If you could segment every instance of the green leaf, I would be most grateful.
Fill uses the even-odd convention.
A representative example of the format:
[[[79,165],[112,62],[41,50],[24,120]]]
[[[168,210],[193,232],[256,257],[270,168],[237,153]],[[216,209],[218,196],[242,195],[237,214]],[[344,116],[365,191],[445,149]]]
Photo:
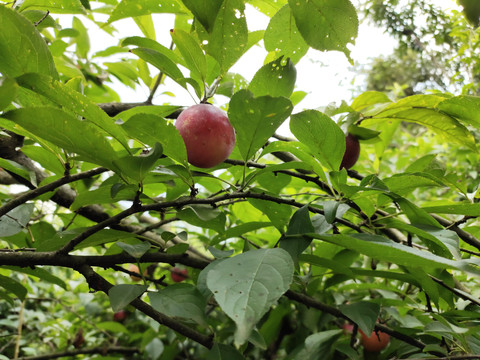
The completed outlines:
[[[172,29],[170,32],[172,38],[177,48],[182,55],[184,60],[187,67],[191,72],[193,74],[200,78],[204,84],[207,73],[207,63],[205,55],[203,51],[197,41],[189,34],[181,30]]]
[[[455,214],[469,216],[473,216],[477,217],[480,216],[480,203],[453,203],[448,205],[426,206],[422,207],[423,210],[429,213],[450,214]]]
[[[152,147],[158,142],[162,145],[164,154],[180,163],[186,167],[188,167],[188,162],[185,144],[180,134],[173,124],[169,123],[164,119],[154,114],[135,114],[124,124],[122,126],[127,133],[134,138]]]
[[[3,288],[17,296],[20,300],[24,300],[26,296],[28,291],[27,290],[22,284],[11,278],[6,276],[0,275],[0,287],[4,287]]]
[[[202,295],[196,287],[190,284],[173,284],[157,292],[149,292],[148,294],[152,307],[158,311],[168,316],[188,320],[192,320],[201,325],[207,327],[207,319],[205,313],[206,302]]]
[[[288,2],[294,17],[297,26],[302,36],[308,45],[315,49],[323,51],[336,50],[344,52],[350,60],[350,52],[346,45],[350,43],[353,44],[358,32],[358,19],[355,8],[349,0],[316,0],[312,1],[302,0],[289,0]]]
[[[414,265],[426,269],[459,269],[473,273],[478,273],[478,270],[472,267],[462,260],[456,261],[435,255],[429,252],[399,244],[381,236],[365,234],[357,234],[352,236],[339,234],[334,235],[322,234],[309,234],[309,236],[356,251],[361,254],[368,256],[381,261],[390,262],[403,266],[410,266]]]
[[[216,18],[221,6],[222,6],[223,0],[182,0],[185,6],[192,12],[195,17],[208,32],[212,32]]]
[[[216,236],[211,240],[210,244],[215,245],[222,241],[227,240],[231,238],[240,237],[250,232],[269,227],[272,224],[269,222],[252,221],[235,226],[230,227],[224,232]]]
[[[115,124],[113,120],[88,97],[72,89],[68,86],[64,85],[60,82],[39,74],[27,74],[17,78],[17,82],[21,86],[44,96],[50,100],[75,114],[83,117],[109,134],[121,144],[125,149],[129,149],[125,134],[119,126]]]
[[[181,219],[193,225],[201,227],[206,228],[212,229],[220,233],[224,233],[226,219],[225,214],[218,209],[212,207],[208,205],[190,205],[177,212],[177,216]]]
[[[243,0],[224,0],[219,9],[213,27],[209,33],[205,32],[198,34],[202,41],[207,42],[204,48],[206,52],[218,61],[221,69],[221,74],[226,73],[233,64],[243,55],[246,50],[248,39],[248,30],[244,11],[245,5]]]
[[[298,261],[298,257],[310,244],[313,238],[301,236],[304,234],[315,231],[314,227],[310,218],[308,205],[306,205],[294,212],[287,229],[286,236],[281,238],[279,242],[279,247],[287,251],[291,256],[296,264]],[[299,234],[300,236],[294,236]]]
[[[228,117],[235,129],[237,136],[237,144],[243,159],[246,161],[251,159],[255,154],[265,143],[290,114],[292,110],[292,104],[288,99],[281,97],[264,96],[255,98],[252,93],[246,90],[241,90],[234,95],[230,102],[228,113]]]
[[[310,335],[305,339],[305,343],[303,348],[293,357],[294,360],[317,359],[322,359],[327,354],[332,351],[334,341],[342,334],[342,330],[329,330]]]
[[[270,52],[275,52],[277,56],[283,56],[291,59],[293,63],[297,63],[308,51],[309,47],[299,32],[289,5],[285,5],[272,17],[265,32],[264,39],[265,49]]]
[[[351,105],[351,108],[356,111],[362,111],[375,105],[390,104],[392,102],[385,93],[373,91],[368,91],[363,93],[356,98],[354,100]]]
[[[290,59],[284,60],[282,56],[276,60],[269,63],[261,67],[256,73],[248,86],[248,90],[252,92],[256,98],[257,97],[268,95],[276,97],[284,96],[288,98],[293,92],[295,86],[296,76],[296,71],[295,67]]]
[[[85,8],[83,6],[80,0],[25,0],[21,5],[19,11],[22,12],[26,10],[43,10],[58,14],[86,14]]]
[[[123,187],[118,189],[114,188],[112,189],[112,186],[102,186],[97,189],[89,191],[84,191],[77,195],[73,203],[70,207],[71,210],[74,211],[86,205],[95,204],[107,204],[115,202],[122,200],[133,200],[135,197],[139,186],[131,184],[129,185],[122,184]],[[117,192],[112,194],[112,190],[119,190]]]
[[[139,37],[140,36],[135,36],[131,37],[128,37],[122,40],[121,43],[122,46],[134,45],[140,48],[145,48],[153,50],[160,53],[169,59],[175,64],[185,65],[183,61],[175,52],[152,39]]]
[[[169,58],[163,54],[155,50],[150,49],[146,48],[137,48],[130,51],[135,54],[145,61],[151,64],[156,67],[160,70],[167,76],[168,76],[183,87],[186,88],[187,81],[184,77],[182,73],[175,63]]]
[[[153,22],[152,15],[144,15],[142,16],[138,16],[133,18],[133,19],[139,28],[142,32],[145,37],[155,40],[156,37],[154,24]]]
[[[214,295],[217,302],[221,308],[237,325],[234,341],[237,346],[246,342],[254,326],[269,309],[288,290],[293,278],[293,261],[287,252],[279,248],[254,250],[229,258],[225,259],[207,273],[207,285]]]
[[[136,259],[140,259],[151,247],[150,243],[146,242],[142,242],[138,244],[129,244],[121,242],[116,242],[116,245],[122,249],[130,255]]]
[[[300,262],[307,263],[318,267],[330,269],[336,274],[341,274],[353,279],[355,276],[351,269],[338,261],[325,258],[314,255],[306,254],[301,254],[298,258]]]
[[[0,237],[5,237],[14,235],[18,233],[24,229],[30,220],[34,209],[34,204],[30,203],[26,204],[23,204],[17,207],[10,211],[6,214],[0,217]]]
[[[37,185],[36,180],[36,176],[34,171],[23,166],[11,160],[0,158],[0,167],[11,172],[20,176],[32,183],[33,185]],[[62,171],[63,173],[63,168]]]
[[[25,73],[34,72],[40,73],[58,78],[52,56],[49,51],[46,42],[31,22],[17,12],[5,6],[0,6],[0,39],[0,47],[2,54],[0,58],[0,72],[5,76],[15,77]]]
[[[279,204],[264,200],[258,199],[248,199],[248,202],[256,208],[264,213],[269,219],[276,228],[282,233],[284,232],[285,228],[289,221],[292,212],[292,208],[288,205],[284,204]]]
[[[33,134],[54,144],[70,152],[80,155],[84,160],[107,167],[115,171],[113,161],[119,158],[108,141],[105,133],[96,126],[89,122],[81,120],[59,109],[48,107],[33,107],[14,110],[2,115],[4,117],[11,120]]]
[[[121,333],[128,334],[129,332],[127,328],[122,324],[118,322],[114,321],[106,321],[104,322],[96,323],[95,325],[98,329],[105,330],[112,333],[117,333],[117,334]]]
[[[154,13],[185,13],[188,11],[181,2],[177,0],[122,0],[113,10],[108,20],[108,24],[121,19],[146,15]]]
[[[74,17],[72,23],[72,27],[78,32],[78,36],[75,37],[76,49],[76,53],[79,58],[86,59],[88,58],[88,53],[90,50],[90,40],[88,35],[88,31],[82,21],[76,17]]]
[[[392,119],[416,123],[426,127],[442,137],[444,139],[450,142],[468,147],[476,152],[476,146],[474,136],[459,121],[447,114],[436,109],[436,107],[444,101],[445,97],[430,95],[415,95],[413,96],[404,98],[396,103],[391,104],[375,114],[371,119],[367,119],[364,123],[366,125]]]
[[[14,79],[7,77],[2,77],[4,78],[0,78],[0,110],[4,109],[11,104],[11,102],[15,99],[17,91],[18,91],[18,85]]]
[[[143,294],[147,290],[148,286],[144,285],[121,284],[113,286],[109,291],[108,294],[113,311],[116,312],[124,308],[128,305],[134,300]]]
[[[363,301],[358,302],[339,306],[341,312],[355,322],[358,326],[365,334],[369,334],[373,332],[376,323],[380,312],[380,308],[379,304],[371,302]]]
[[[312,152],[323,164],[332,170],[338,170],[345,152],[345,135],[337,124],[330,118],[319,111],[311,110],[307,110],[300,113],[295,114],[291,116],[290,125],[290,130],[300,142],[308,146]]]
[[[122,173],[126,177],[133,179],[138,183],[142,183],[144,179],[148,174],[154,167],[158,159],[162,156],[163,152],[163,148],[159,143],[155,143],[154,147],[150,150],[149,154],[136,156],[128,155],[117,160],[113,162]]]
[[[63,289],[67,290],[67,286],[65,282],[60,278],[52,274],[48,271],[44,269],[39,267],[35,267],[34,269],[14,266],[8,266],[2,265],[2,269],[8,269],[12,271],[23,273],[49,283],[57,285]]]
[[[233,347],[227,345],[215,343],[213,347],[210,350],[207,355],[206,360],[245,360],[244,356]]]
[[[437,107],[439,110],[453,117],[454,117],[468,125],[472,125],[476,127],[480,127],[480,98],[473,96],[461,95],[463,96],[458,96],[447,99],[439,103]]]

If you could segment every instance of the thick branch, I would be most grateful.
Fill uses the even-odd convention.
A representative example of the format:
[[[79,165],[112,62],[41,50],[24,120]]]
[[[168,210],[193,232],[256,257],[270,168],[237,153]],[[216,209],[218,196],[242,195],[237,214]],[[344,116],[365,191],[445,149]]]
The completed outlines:
[[[49,354],[36,356],[26,357],[20,357],[15,359],[20,360],[46,360],[71,357],[78,355],[99,354],[105,356],[108,354],[114,354],[133,355],[136,353],[140,353],[140,350],[137,348],[124,347],[116,346],[110,346],[108,347],[98,347],[86,349],[80,349]]]
[[[126,253],[111,255],[75,255],[59,254],[55,252],[43,252],[25,251],[21,252],[15,251],[8,252],[0,251],[0,265],[4,265],[24,267],[43,266],[58,266],[70,268],[74,268],[84,264],[91,266],[96,266],[105,268],[120,264],[131,263],[136,263],[138,260]],[[202,269],[207,266],[210,262],[187,254],[170,254],[157,252],[155,253],[147,253],[143,255],[139,261],[142,263],[150,263],[155,262],[172,264],[179,263],[194,268]]]
[[[65,184],[92,177],[107,171],[109,171],[105,168],[98,168],[76,174],[63,177],[57,180],[35,189],[27,192],[21,195],[10,201],[6,204],[0,208],[0,217],[4,215],[18,206],[43,194],[54,190]]]
[[[188,338],[208,348],[213,347],[213,337],[205,335],[157,311],[151,306],[138,298],[129,303],[134,307],[159,323],[166,326]],[[108,295],[109,290],[114,286],[95,272],[93,270],[89,265],[83,265],[76,268],[76,270],[82,274],[86,279],[90,287],[94,290],[103,292]]]

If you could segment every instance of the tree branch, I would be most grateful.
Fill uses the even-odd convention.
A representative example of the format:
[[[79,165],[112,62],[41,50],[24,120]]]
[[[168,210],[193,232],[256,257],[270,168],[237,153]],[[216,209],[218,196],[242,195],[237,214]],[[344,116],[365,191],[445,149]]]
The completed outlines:
[[[18,206],[43,194],[54,190],[65,184],[92,177],[102,173],[108,171],[108,169],[102,167],[76,174],[63,177],[57,180],[35,189],[27,192],[17,197],[1,207],[0,208],[0,217],[1,217]]]
[[[114,353],[126,355],[131,355],[142,352],[138,348],[134,348],[115,346],[109,346],[107,347],[98,347],[86,349],[80,349],[49,354],[27,357],[20,357],[15,360],[46,360],[62,358],[71,357],[78,355],[96,354],[100,354],[104,356]]]
[[[190,339],[208,348],[213,347],[213,336],[207,336],[157,311],[151,306],[138,298],[129,303],[134,307],[162,325],[164,325]],[[84,264],[74,269],[79,272],[86,278],[87,282],[92,290],[101,291],[108,295],[109,290],[114,286],[95,272],[93,270],[90,266]]]

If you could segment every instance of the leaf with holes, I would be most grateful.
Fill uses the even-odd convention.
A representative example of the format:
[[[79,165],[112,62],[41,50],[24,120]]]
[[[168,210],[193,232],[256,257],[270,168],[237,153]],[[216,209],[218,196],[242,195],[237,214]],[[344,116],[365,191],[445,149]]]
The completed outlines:
[[[263,249],[249,251],[231,258],[225,259],[207,273],[207,285],[214,295],[217,302],[221,308],[237,325],[234,341],[237,346],[244,344],[249,337],[255,325],[277,300],[288,290],[293,278],[294,265],[291,257],[285,250],[279,248]]]

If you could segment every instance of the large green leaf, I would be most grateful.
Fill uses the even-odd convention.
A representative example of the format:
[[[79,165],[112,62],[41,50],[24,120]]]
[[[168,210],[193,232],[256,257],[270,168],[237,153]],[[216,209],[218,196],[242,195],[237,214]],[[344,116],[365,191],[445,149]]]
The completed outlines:
[[[291,59],[293,63],[297,63],[307,52],[309,47],[299,32],[297,27],[291,10],[289,6],[285,5],[272,17],[269,23],[264,36],[264,42],[266,50]]]
[[[162,156],[163,152],[162,146],[158,143],[155,143],[154,147],[150,151],[148,154],[144,155],[141,154],[137,156],[128,155],[121,158],[113,162],[116,166],[121,172],[123,178],[127,177],[132,179],[138,183],[142,183],[145,178],[148,174],[154,167],[158,159]]]
[[[301,236],[304,234],[315,231],[314,227],[310,218],[308,206],[305,205],[294,213],[287,228],[286,236],[282,237],[279,243],[279,247],[287,251],[295,262],[298,262],[298,256],[310,245],[312,238]]]
[[[121,19],[146,15],[154,13],[185,13],[188,11],[182,3],[181,1],[175,0],[122,0],[113,10],[108,20],[108,24]]]
[[[74,90],[68,86],[64,85],[60,82],[39,74],[27,74],[17,78],[18,84],[25,88],[29,89],[47,98],[53,102],[63,107],[63,109],[70,111],[77,115],[81,116],[105,131],[120,143],[125,149],[129,149],[126,137],[120,126],[116,125],[112,119],[90,99],[86,96]]]
[[[345,315],[355,322],[359,327],[365,334],[370,334],[374,329],[375,324],[378,318],[380,310],[380,306],[376,303],[369,302],[365,301],[361,301],[356,303],[346,304],[339,307],[340,311]]]
[[[185,207],[181,210],[177,212],[177,217],[191,224],[199,227],[212,229],[220,233],[224,233],[225,227],[226,217],[224,213],[218,209],[212,207],[208,205],[192,205]]]
[[[398,120],[417,123],[426,127],[439,135],[447,141],[466,146],[475,151],[476,147],[474,136],[457,119],[436,108],[445,100],[445,97],[432,95],[414,95],[416,96],[407,97],[395,103],[391,104],[375,114],[371,119],[366,119],[363,123],[367,126],[369,124],[393,119]]]
[[[349,0],[289,0],[289,5],[292,11],[297,26],[306,43],[313,48],[324,51],[333,50],[343,51],[349,57],[350,52],[346,45],[354,42],[358,32],[358,19],[355,8]]]
[[[174,284],[156,292],[149,292],[148,295],[153,308],[162,313],[168,316],[188,320],[192,320],[203,326],[208,326],[205,313],[206,301],[205,299],[196,287],[190,284]]]
[[[204,82],[207,74],[207,61],[204,53],[197,41],[194,37],[187,33],[181,30],[174,29],[169,32],[177,48],[182,55],[188,68],[191,72],[193,74],[200,78],[202,82]]]
[[[162,54],[168,58],[175,64],[185,65],[180,56],[175,53],[175,52],[152,39],[135,36],[131,36],[133,37],[128,37],[122,40],[121,43],[122,46],[134,45],[140,48],[145,48],[153,50]]]
[[[0,110],[2,110],[9,106],[14,99],[18,90],[18,85],[14,79],[6,77],[0,79]]]
[[[25,0],[20,7],[20,12],[27,10],[40,10],[49,11],[50,13],[65,14],[85,14],[86,12],[80,0]]]
[[[469,216],[473,216],[477,217],[480,216],[480,203],[453,203],[449,204],[430,206],[425,206],[421,208],[430,213],[451,214],[455,214]]]
[[[341,330],[329,330],[310,335],[305,339],[304,347],[291,358],[294,360],[317,359],[321,359],[332,351],[334,341],[342,334]]]
[[[288,98],[293,92],[295,86],[296,76],[296,71],[295,67],[291,61],[282,57],[279,58],[263,66],[256,72],[247,89],[250,91],[257,97],[268,95],[276,97],[282,96]]]
[[[109,291],[108,294],[112,308],[116,312],[124,308],[128,305],[134,300],[139,297],[147,290],[148,286],[146,285],[121,284],[113,286]]]
[[[0,45],[1,52],[0,61],[0,75],[15,77],[25,73],[34,72],[41,73],[58,79],[58,75],[51,55],[45,41],[32,23],[17,12],[10,9],[5,6],[0,5]]]
[[[22,284],[10,277],[0,275],[0,287],[2,287],[8,291],[16,295],[19,299],[23,301],[28,292],[27,290]]]
[[[326,166],[332,170],[338,170],[344,154],[346,145],[345,142],[345,135],[340,128],[334,121],[324,114],[318,111],[312,110],[305,111],[292,115],[290,122],[290,129],[300,142],[308,146],[314,155]]]
[[[309,234],[309,236],[356,251],[362,254],[378,260],[394,263],[398,265],[410,267],[414,266],[423,268],[427,271],[429,269],[458,269],[477,274],[480,272],[463,260],[456,261],[435,255],[430,252],[421,250],[394,242],[381,236],[366,234],[349,235],[337,234],[333,235],[321,234]]]
[[[461,96],[453,97],[445,100],[439,103],[437,107],[439,110],[447,114],[456,118],[464,123],[478,127],[480,126],[480,97],[463,95]]]
[[[164,119],[153,114],[137,114],[133,116],[122,126],[129,135],[146,144],[153,146],[158,142],[163,146],[163,152],[169,157],[179,162],[186,167],[188,167],[188,162],[185,144],[180,134],[173,124],[169,123]]]
[[[248,338],[255,325],[277,300],[288,290],[293,278],[293,262],[289,254],[281,248],[253,250],[231,258],[225,259],[207,273],[207,285],[214,295],[217,302],[224,312],[236,323],[237,327],[235,334],[235,344],[242,345]]]
[[[239,352],[234,347],[222,344],[215,343],[214,345],[208,353],[205,359],[208,360],[245,360],[244,356]]]
[[[63,289],[67,290],[67,286],[64,280],[52,274],[48,271],[40,267],[37,267],[33,269],[29,268],[13,266],[7,266],[3,265],[2,268],[11,270],[17,272],[23,273],[49,283],[57,285]]]
[[[204,46],[206,52],[219,62],[222,74],[228,71],[231,66],[243,55],[246,50],[248,39],[248,30],[244,11],[245,5],[243,0],[224,0],[218,11],[213,27],[209,33],[200,31],[200,38],[208,43]]]
[[[34,204],[24,204],[15,208],[0,218],[0,237],[6,237],[17,234],[25,228],[31,217],[32,213],[34,209]]]
[[[252,93],[246,90],[241,90],[234,95],[230,102],[228,113],[228,117],[235,129],[237,137],[237,144],[243,159],[250,160],[255,154],[265,143],[290,114],[292,110],[292,105],[290,101],[283,97],[278,97],[264,96],[255,98]]]
[[[223,0],[182,0],[185,6],[192,12],[195,17],[209,33],[212,31],[218,13],[223,2]]]
[[[35,107],[30,108],[24,108],[11,111],[2,116],[13,121],[31,133],[60,147],[70,152],[80,155],[84,160],[113,169],[117,168],[112,164],[118,157],[116,153],[111,146],[107,139],[106,133],[88,121],[83,121],[59,109],[48,107]]]

